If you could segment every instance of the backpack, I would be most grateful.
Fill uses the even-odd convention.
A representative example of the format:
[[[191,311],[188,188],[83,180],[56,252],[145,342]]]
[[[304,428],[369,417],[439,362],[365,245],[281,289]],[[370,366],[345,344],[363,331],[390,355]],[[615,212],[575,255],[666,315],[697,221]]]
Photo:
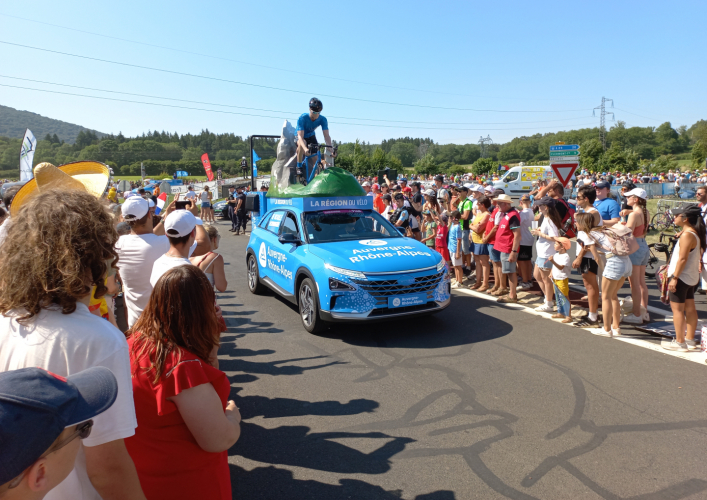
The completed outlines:
[[[561,227],[557,229],[559,229],[560,236],[563,236],[569,238],[575,238],[576,236],[575,210],[572,205],[568,204],[565,200],[558,200],[562,203],[567,207],[567,211],[564,217],[561,222]]]
[[[622,224],[615,224],[615,225],[605,230],[604,233],[608,238],[612,248],[610,249],[612,254],[619,256],[627,256],[638,250],[639,246],[633,234],[633,230]]]

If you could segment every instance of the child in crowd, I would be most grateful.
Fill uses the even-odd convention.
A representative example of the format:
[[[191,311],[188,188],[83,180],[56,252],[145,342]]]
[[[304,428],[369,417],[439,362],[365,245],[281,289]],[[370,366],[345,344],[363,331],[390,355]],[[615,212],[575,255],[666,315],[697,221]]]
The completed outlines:
[[[447,239],[449,231],[448,226],[448,217],[446,213],[439,214],[439,223],[436,227],[437,232],[435,240],[435,250],[440,253],[447,264],[448,268],[451,272],[451,260],[449,250],[448,251]]]
[[[558,309],[558,313],[552,315],[552,318],[565,318],[561,323],[569,323],[572,321],[571,314],[571,306],[569,300],[569,282],[568,277],[571,272],[570,261],[570,257],[567,252],[571,246],[570,240],[564,237],[556,237],[554,244],[555,254],[548,257],[548,261],[552,264],[552,278],[559,291],[564,295],[567,305],[565,309],[560,305],[561,297],[557,299]]]
[[[431,249],[435,248],[436,234],[437,224],[429,210],[425,210],[423,213],[424,219],[425,237],[420,242],[424,243]]]
[[[521,242],[518,257],[518,267],[520,275],[519,289],[526,290],[532,288],[532,277],[533,271],[532,258],[534,239],[530,231],[535,216],[531,207],[532,203],[529,195],[524,194],[520,199]]]
[[[454,210],[451,214],[452,223],[449,233],[449,239],[448,248],[451,258],[452,266],[455,273],[455,280],[451,283],[451,288],[461,288],[463,280],[461,239],[462,237],[461,228],[459,224],[461,216],[460,212],[458,210]]]

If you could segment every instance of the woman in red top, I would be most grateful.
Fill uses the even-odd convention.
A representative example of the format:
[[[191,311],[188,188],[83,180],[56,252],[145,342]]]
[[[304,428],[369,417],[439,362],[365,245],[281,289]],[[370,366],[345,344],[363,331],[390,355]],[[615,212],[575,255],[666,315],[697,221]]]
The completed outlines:
[[[179,266],[168,271],[157,282],[145,310],[128,334],[135,406],[138,425],[135,435],[125,440],[126,446],[135,464],[142,487],[148,500],[178,499],[231,500],[231,488],[227,451],[240,437],[240,415],[233,401],[227,401],[231,385],[224,373],[218,369],[217,353],[219,342],[219,328],[213,305],[215,300],[213,288],[203,271],[194,266]]]

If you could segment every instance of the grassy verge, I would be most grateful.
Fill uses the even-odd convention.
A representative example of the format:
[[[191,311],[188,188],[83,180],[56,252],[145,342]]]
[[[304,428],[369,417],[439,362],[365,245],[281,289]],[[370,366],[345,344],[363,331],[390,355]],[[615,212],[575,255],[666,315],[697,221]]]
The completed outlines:
[[[658,203],[661,199],[654,199],[656,198],[647,200],[647,208],[649,213],[649,217],[652,218],[658,211],[657,207]],[[659,241],[659,236],[661,231],[657,230],[651,230],[646,236],[646,242],[650,244],[651,243],[655,243]],[[675,231],[668,230],[663,232],[670,233],[674,233]],[[662,198],[664,200],[671,198]],[[675,201],[678,201],[676,198]],[[684,201],[686,200],[679,200]]]

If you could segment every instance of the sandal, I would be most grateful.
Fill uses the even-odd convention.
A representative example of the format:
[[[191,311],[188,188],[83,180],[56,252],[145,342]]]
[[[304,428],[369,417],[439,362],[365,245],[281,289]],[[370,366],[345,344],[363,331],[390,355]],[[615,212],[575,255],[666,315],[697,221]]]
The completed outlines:
[[[481,292],[486,292],[490,289],[489,288],[488,286],[482,286],[482,287],[476,290],[476,291]]]
[[[518,303],[518,299],[516,298],[512,298],[509,296],[505,296],[497,299],[497,302],[500,303],[509,303],[507,304],[514,303]]]
[[[560,322],[562,323],[566,323],[564,324],[571,323],[573,321],[571,317],[566,317],[565,319]]]
[[[490,295],[494,295],[496,291],[498,291],[499,288],[497,287],[493,287],[486,290],[486,293]]]
[[[564,318],[566,317],[562,314],[557,313],[555,314],[554,314],[550,317],[554,319]]]
[[[503,288],[498,290],[494,293],[492,295],[499,297],[509,294],[509,291],[511,291],[507,288]]]

